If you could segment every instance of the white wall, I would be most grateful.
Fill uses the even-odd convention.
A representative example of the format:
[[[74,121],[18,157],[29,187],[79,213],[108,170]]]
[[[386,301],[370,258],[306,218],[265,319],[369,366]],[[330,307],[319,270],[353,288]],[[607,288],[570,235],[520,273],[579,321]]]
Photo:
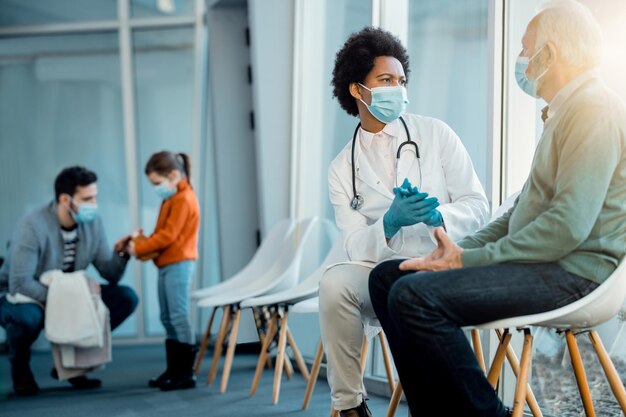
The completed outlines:
[[[278,220],[289,216],[291,141],[293,56],[293,23],[294,5],[291,0],[249,0],[248,4],[253,82],[253,106],[255,114],[255,139],[257,158],[257,177],[259,204],[260,227],[263,237]]]
[[[209,76],[213,126],[214,150],[216,167],[217,199],[219,222],[219,234],[222,280],[229,278],[244,267],[256,250],[256,232],[258,225],[257,191],[254,135],[249,122],[249,115],[252,108],[251,88],[248,82],[247,70],[251,55],[245,44],[245,32],[247,25],[247,9],[243,7],[219,7],[211,10],[208,17],[209,37]]]

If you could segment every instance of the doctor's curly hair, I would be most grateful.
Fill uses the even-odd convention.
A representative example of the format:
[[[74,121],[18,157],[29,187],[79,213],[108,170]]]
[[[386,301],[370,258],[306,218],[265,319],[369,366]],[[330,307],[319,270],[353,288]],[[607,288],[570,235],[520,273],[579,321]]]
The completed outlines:
[[[331,85],[333,86],[333,96],[337,98],[342,108],[349,114],[354,116],[358,116],[358,109],[355,98],[349,93],[349,85],[354,82],[363,82],[368,73],[373,69],[376,57],[383,56],[390,56],[396,58],[401,64],[408,81],[409,69],[409,58],[406,50],[398,38],[389,32],[373,27],[366,27],[360,31],[352,34],[347,40],[341,49],[337,52]]]

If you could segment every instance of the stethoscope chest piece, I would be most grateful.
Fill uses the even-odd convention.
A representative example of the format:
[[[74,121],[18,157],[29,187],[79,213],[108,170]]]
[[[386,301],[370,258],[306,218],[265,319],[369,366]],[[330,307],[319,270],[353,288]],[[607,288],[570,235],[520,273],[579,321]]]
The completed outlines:
[[[362,208],[364,201],[362,196],[358,194],[356,195],[355,195],[351,201],[351,208],[355,210],[358,210]]]

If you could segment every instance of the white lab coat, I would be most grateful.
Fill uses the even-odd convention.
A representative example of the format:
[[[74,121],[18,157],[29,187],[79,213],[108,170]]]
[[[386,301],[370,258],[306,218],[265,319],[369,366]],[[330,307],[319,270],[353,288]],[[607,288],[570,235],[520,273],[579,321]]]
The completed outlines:
[[[330,165],[328,178],[330,200],[334,208],[336,223],[342,232],[346,251],[351,261],[361,261],[377,263],[389,259],[428,255],[436,246],[432,234],[432,229],[422,223],[402,228],[387,244],[384,234],[382,217],[391,205],[394,195],[379,179],[362,152],[357,135],[355,150],[356,180],[357,193],[363,197],[364,205],[358,210],[351,209],[350,203],[353,197],[351,174],[351,139]],[[489,205],[470,158],[460,139],[449,126],[437,119],[406,113],[403,117],[407,124],[411,137],[419,146],[422,177],[420,190],[438,198],[441,205],[437,208],[441,213],[449,236],[456,241],[480,228],[489,218]],[[404,146],[396,174],[398,186],[407,177],[413,186],[420,184],[419,164],[412,146]],[[406,133],[400,121],[396,120],[386,127],[387,131],[397,137],[396,148],[406,140]]]

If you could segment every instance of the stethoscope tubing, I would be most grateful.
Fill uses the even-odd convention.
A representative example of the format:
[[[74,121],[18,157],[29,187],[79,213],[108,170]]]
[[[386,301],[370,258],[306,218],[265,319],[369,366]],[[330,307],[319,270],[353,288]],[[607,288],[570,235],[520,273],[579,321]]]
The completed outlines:
[[[356,184],[355,151],[356,139],[361,123],[359,122],[354,131],[351,148],[351,174],[352,180],[353,198],[350,204],[353,209],[358,210],[362,207],[364,201],[362,196],[358,194],[357,195]],[[401,155],[402,148],[406,145],[410,145],[414,146],[419,165],[420,157],[419,146],[412,139],[407,125],[403,118],[399,116],[399,118],[402,123],[407,135],[407,140],[401,143],[398,148],[396,155],[396,176],[397,174],[397,165]],[[421,163],[420,165],[420,188],[421,186]]]

